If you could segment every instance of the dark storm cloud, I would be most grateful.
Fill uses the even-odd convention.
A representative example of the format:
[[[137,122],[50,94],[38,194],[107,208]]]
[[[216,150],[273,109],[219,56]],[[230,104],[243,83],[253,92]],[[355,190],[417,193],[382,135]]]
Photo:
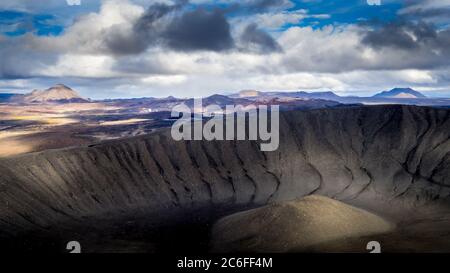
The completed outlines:
[[[181,1],[174,5],[168,5],[159,3],[151,5],[141,17],[137,21],[131,30],[127,29],[121,29],[120,25],[113,26],[105,37],[105,42],[110,51],[114,54],[119,55],[129,55],[143,53],[151,44],[155,45],[161,42],[161,36],[163,31],[162,26],[158,26],[158,21],[167,15],[180,9],[188,2],[186,1]]]
[[[428,21],[434,21],[439,22],[440,20],[447,21],[450,15],[450,7],[443,0],[442,3],[428,1],[418,0],[406,0],[404,4],[404,9],[400,10],[401,15],[412,19],[416,19]]]
[[[223,13],[217,10],[212,12],[200,9],[194,11],[185,13],[180,17],[172,21],[167,30],[163,35],[169,47],[178,50],[186,51],[197,50],[223,51],[232,48],[234,44],[230,31],[230,26]]]
[[[423,22],[415,24],[413,23],[390,23],[375,30],[367,32],[362,40],[364,44],[377,48],[384,47],[391,47],[403,49],[414,49],[427,44],[437,46],[442,42],[445,42],[445,39],[440,39],[439,35],[435,28],[431,25]]]
[[[138,33],[134,31],[123,30],[120,26],[113,26],[105,37],[104,39],[106,46],[112,54],[117,55],[132,55],[141,53],[145,51],[149,45],[149,41],[142,36]]]
[[[180,1],[177,5],[155,4],[149,7],[142,17],[138,19],[131,31],[124,29],[122,31],[118,25],[109,32],[105,39],[107,47],[113,54],[120,55],[136,54],[141,53],[151,46],[162,45],[178,51],[193,51],[198,50],[221,51],[233,48],[234,42],[231,35],[230,26],[225,16],[222,11],[218,10],[209,11],[201,8],[191,11],[183,11],[183,7],[186,5],[187,1]]]
[[[168,5],[160,3],[153,4],[148,8],[144,14],[137,22],[134,27],[137,32],[154,31],[155,25],[158,20],[169,14],[179,10],[183,8],[188,2],[187,0],[183,1],[179,1],[173,5]]]
[[[410,56],[406,59],[399,60],[400,63],[408,64],[410,68],[416,68],[427,69],[445,66],[450,66],[450,29],[442,30],[438,30],[434,25],[423,22],[416,23],[408,22],[399,22],[395,23],[390,23],[374,30],[369,31],[363,34],[362,43],[364,45],[369,46],[375,50],[386,50],[390,49],[406,53]]]
[[[245,45],[247,49],[256,51],[260,53],[278,52],[282,51],[281,46],[268,34],[262,30],[258,28],[256,24],[249,24],[245,29],[240,38],[241,42]]]
[[[234,48],[235,44],[231,32],[231,27],[225,15],[233,10],[244,10],[249,13],[256,13],[278,8],[283,8],[288,6],[292,3],[287,0],[253,0],[229,6],[222,9],[205,9],[198,5],[195,10],[185,10],[188,0],[183,0],[174,5],[160,4],[154,4],[149,7],[141,18],[137,20],[131,31],[127,29],[121,29],[121,25],[112,27],[105,36],[104,41],[109,51],[115,55],[135,55],[143,52],[148,48],[154,46],[161,46],[180,51],[190,51],[203,50],[219,52]],[[272,37],[255,26],[250,25],[240,39],[243,43],[250,46],[255,50],[262,53],[278,51],[282,49]]]

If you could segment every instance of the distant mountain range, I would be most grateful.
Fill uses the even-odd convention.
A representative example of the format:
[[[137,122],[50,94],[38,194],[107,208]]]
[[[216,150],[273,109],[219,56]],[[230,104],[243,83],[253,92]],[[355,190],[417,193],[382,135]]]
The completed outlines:
[[[244,105],[278,104],[284,108],[315,108],[315,104],[321,107],[332,107],[341,104],[397,104],[431,106],[450,106],[450,99],[442,98],[428,98],[423,94],[410,88],[395,88],[391,90],[381,92],[371,97],[340,96],[331,91],[319,92],[307,92],[303,91],[293,92],[274,91],[268,92],[263,92],[255,90],[244,90],[238,93],[229,95],[224,95],[216,94],[209,97],[203,98],[203,106],[214,104],[222,107],[226,105]],[[0,102],[29,103],[83,103],[91,101],[80,96],[76,91],[65,85],[58,84],[45,90],[35,90],[32,92],[24,95],[18,94],[0,94]],[[177,104],[184,103],[193,109],[193,99],[186,98],[186,99],[172,97],[162,98],[148,98],[118,99],[111,99],[99,101],[119,106],[135,108],[142,107],[143,111],[170,111]]]
[[[410,88],[395,88],[389,91],[384,91],[380,93],[373,96],[375,98],[405,98],[409,99],[420,98],[427,98],[426,96],[421,93]]]
[[[284,91],[276,92],[263,92],[251,90],[245,90],[241,91],[237,94],[230,95],[230,97],[237,98],[237,97],[242,98],[253,99],[264,98],[283,97],[287,97],[305,99],[314,99],[335,100],[341,97],[330,91],[324,92],[306,92],[302,91],[296,92],[282,92]]]
[[[263,92],[248,90],[242,91],[236,94],[229,95],[230,97],[239,98],[243,98],[255,101],[262,100],[267,100],[276,98],[282,100],[288,99],[321,100],[332,101],[344,104],[364,104],[368,105],[377,104],[399,104],[425,106],[450,106],[450,98],[429,98],[421,93],[410,88],[395,88],[389,91],[384,91],[370,97],[346,96],[340,96],[331,91],[321,92],[306,92],[302,91],[296,92]]]
[[[245,90],[235,94],[234,94],[229,97],[236,97],[254,99],[260,97],[273,97],[277,96],[286,97],[293,97],[305,99],[316,99],[335,100],[337,101],[343,98],[349,98],[340,96],[331,91],[319,92],[307,92],[303,91],[295,92],[262,92],[251,90]],[[373,96],[373,98],[392,98],[399,99],[403,98],[407,99],[422,98],[428,98],[421,93],[410,88],[395,88],[389,91],[384,91]]]

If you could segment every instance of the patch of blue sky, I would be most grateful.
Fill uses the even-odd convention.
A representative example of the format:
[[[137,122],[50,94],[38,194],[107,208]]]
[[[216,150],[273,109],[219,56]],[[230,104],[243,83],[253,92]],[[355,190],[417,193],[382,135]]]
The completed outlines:
[[[53,15],[38,15],[33,17],[33,24],[35,28],[35,33],[39,36],[57,36],[61,34],[63,32],[64,28],[63,26],[59,24]]]
[[[282,12],[294,12],[300,10],[306,10],[310,16],[307,16],[297,23],[288,23],[276,30],[283,31],[291,27],[296,26],[304,27],[309,26],[315,29],[330,25],[337,26],[356,24],[376,24],[390,22],[399,19],[398,12],[403,6],[402,1],[398,0],[381,0],[381,5],[369,5],[366,0],[339,0],[335,1],[323,0],[292,0],[293,5]],[[209,8],[219,7],[226,10],[227,8],[231,11],[227,17],[252,16],[251,10],[240,8],[236,10],[232,9],[233,4],[221,2],[220,4],[208,4]]]
[[[0,32],[4,35],[13,37],[23,35],[30,32],[35,34],[39,36],[56,36],[61,34],[64,30],[64,26],[59,23],[57,18],[53,15],[47,14],[31,14],[23,12],[15,11],[0,11]]]
[[[17,36],[25,34],[27,31],[26,27],[25,29],[24,19],[26,16],[26,14],[22,12],[14,11],[0,11],[0,32],[5,35],[12,36]]]
[[[329,16],[321,18],[310,17],[303,20],[298,24],[301,26],[310,26],[314,28],[320,28],[327,25],[340,25],[357,24],[365,22],[386,22],[395,21],[398,17],[398,11],[403,7],[400,1],[389,1],[380,5],[369,5],[366,0],[344,0],[334,1],[318,0],[314,1],[310,1],[295,1],[295,9],[307,9],[310,14],[325,14]]]

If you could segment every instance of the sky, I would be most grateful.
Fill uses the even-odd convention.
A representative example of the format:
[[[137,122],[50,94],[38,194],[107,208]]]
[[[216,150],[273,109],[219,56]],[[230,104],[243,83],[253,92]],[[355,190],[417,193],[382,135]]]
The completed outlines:
[[[0,93],[27,93],[34,89],[44,89],[61,82],[92,99],[142,97],[200,97],[218,93],[227,94],[246,89],[265,91],[333,91],[338,94],[367,96],[396,87],[411,87],[431,97],[450,97],[450,0],[220,0],[20,0],[0,2]]]

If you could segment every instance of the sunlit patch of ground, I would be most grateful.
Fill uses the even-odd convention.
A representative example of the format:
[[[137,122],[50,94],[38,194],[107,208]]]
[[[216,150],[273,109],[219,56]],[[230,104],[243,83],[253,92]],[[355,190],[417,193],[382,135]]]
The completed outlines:
[[[13,104],[0,104],[0,109],[8,109],[8,113],[14,110],[24,112],[22,111],[31,112],[36,111],[40,112],[57,113],[78,112],[83,111],[100,110],[100,109],[104,111],[121,109],[120,107],[114,106],[106,105],[102,103],[71,103],[67,104],[31,104],[27,105]]]
[[[23,130],[24,131],[0,131],[0,141],[3,141],[9,138],[10,138],[21,136],[28,135],[38,132],[35,130],[31,130],[27,131]]]
[[[93,139],[86,137],[81,137],[74,134],[80,128],[75,124],[74,126],[70,125],[62,126],[44,126],[29,130],[21,130],[7,131],[0,132],[0,158],[5,157],[46,150],[49,149],[54,149],[67,147],[84,145],[92,143]]]
[[[32,152],[33,151],[33,147],[21,141],[16,140],[12,139],[4,139],[0,140],[0,158],[15,155]]]
[[[25,136],[30,135],[36,132],[31,130],[29,131],[0,131],[0,157],[4,157],[14,155],[26,153],[30,152],[34,149],[32,146],[24,142],[17,139],[17,137]]]
[[[28,105],[4,104],[0,104],[0,113],[6,113],[10,115],[15,115],[20,116],[50,114],[56,115],[61,114],[69,114],[86,112],[95,111],[103,111],[101,112],[117,110],[121,109],[121,107],[112,106],[101,103],[72,103],[70,104],[35,104]]]
[[[101,122],[100,125],[105,126],[106,126],[125,125],[138,123],[147,121],[151,121],[148,119],[127,119],[127,120],[109,121],[105,122]]]
[[[97,110],[108,111],[121,109],[121,107],[111,106],[106,105],[102,103],[73,103],[69,104],[60,104],[49,106],[49,110],[50,109],[55,112],[62,113],[73,112],[90,111]]]
[[[31,121],[35,121],[48,125],[56,126],[60,125],[64,125],[78,122],[78,120],[70,118],[68,118],[62,115],[48,115],[45,114],[41,115],[35,115],[15,116],[14,115],[7,117],[11,120]]]
[[[70,104],[0,104],[0,157],[5,157],[40,151],[74,146],[87,145],[106,140],[128,137],[144,134],[152,130],[152,126],[158,127],[158,123],[153,119],[142,115],[127,108],[124,113],[120,110],[124,108],[101,103],[72,103]]]

